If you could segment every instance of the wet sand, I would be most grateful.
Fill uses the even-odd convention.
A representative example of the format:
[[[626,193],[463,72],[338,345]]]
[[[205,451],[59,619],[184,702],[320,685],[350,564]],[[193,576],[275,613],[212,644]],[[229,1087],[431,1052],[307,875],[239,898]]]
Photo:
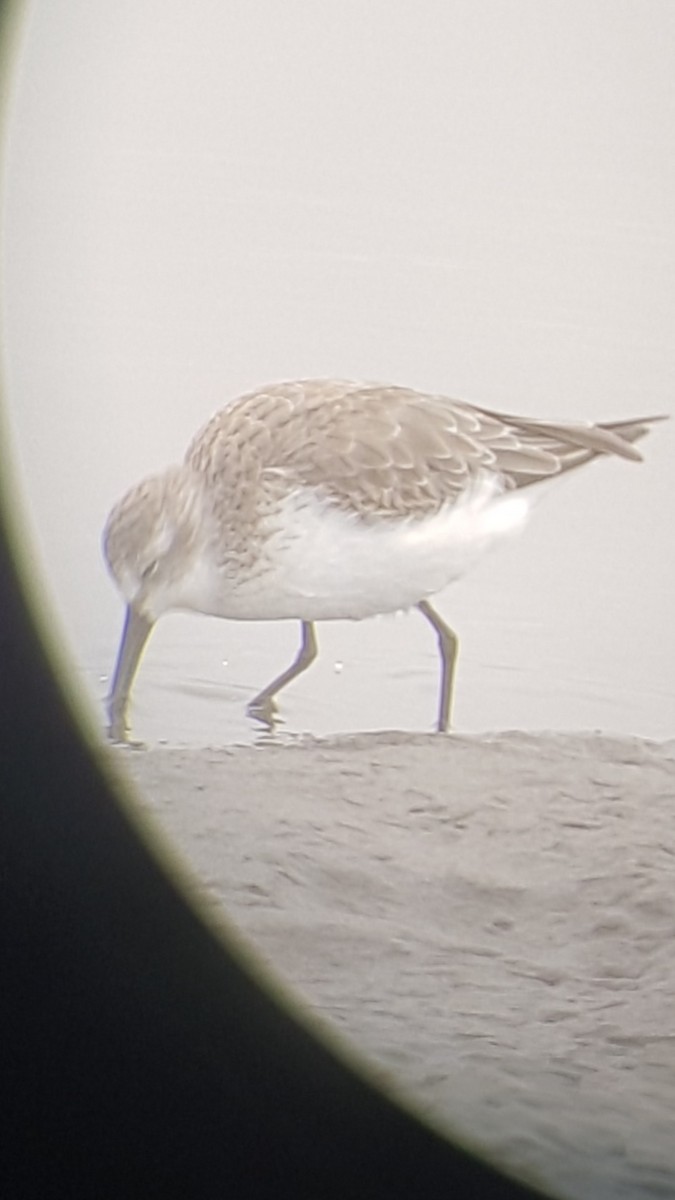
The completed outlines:
[[[500,1157],[504,1164],[562,1194],[591,1200],[675,1196],[675,744],[589,734],[504,734],[444,737],[390,733],[252,747],[113,751],[113,760],[139,787],[143,811],[150,812],[193,869],[195,891],[248,937],[262,960],[330,1027],[359,1048],[381,1082],[405,1096],[427,1119]]]

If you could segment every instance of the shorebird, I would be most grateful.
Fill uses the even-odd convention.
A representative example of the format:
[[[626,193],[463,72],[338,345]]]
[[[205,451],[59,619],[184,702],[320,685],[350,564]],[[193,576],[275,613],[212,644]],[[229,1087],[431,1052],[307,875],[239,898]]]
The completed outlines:
[[[104,552],[111,572],[128,605],[108,704],[109,738],[127,741],[129,697],[147,639],[157,619],[168,610],[190,610],[235,620],[296,619],[301,623],[301,646],[293,663],[249,702],[248,713],[271,726],[276,718],[276,694],[308,668],[317,655],[315,621],[354,619],[416,607],[433,627],[438,640],[441,674],[436,729],[449,729],[458,640],[429,599],[462,575],[493,543],[521,528],[527,518],[534,486],[605,454],[640,461],[634,444],[660,416],[600,424],[559,423],[498,413],[458,400],[401,387],[334,380],[301,380],[268,386],[238,398],[215,414],[191,442],[183,462],[139,483],[112,509],[103,535]]]

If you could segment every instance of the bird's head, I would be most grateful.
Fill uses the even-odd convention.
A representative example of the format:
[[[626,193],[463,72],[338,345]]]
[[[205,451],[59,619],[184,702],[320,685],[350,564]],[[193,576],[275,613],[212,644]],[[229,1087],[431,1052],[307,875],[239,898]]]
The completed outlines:
[[[109,569],[128,605],[152,622],[169,609],[181,607],[181,585],[192,563],[200,526],[194,479],[185,467],[173,467],[159,475],[147,478],[130,490],[112,509],[103,532],[103,550]]]

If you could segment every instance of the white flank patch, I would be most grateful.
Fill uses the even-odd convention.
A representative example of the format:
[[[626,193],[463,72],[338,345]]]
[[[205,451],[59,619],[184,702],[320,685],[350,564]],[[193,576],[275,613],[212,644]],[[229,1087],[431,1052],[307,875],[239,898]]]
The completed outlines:
[[[523,529],[530,506],[523,494],[501,492],[494,476],[479,477],[458,502],[427,518],[384,519],[367,521],[336,508],[311,491],[297,492],[287,499],[267,534],[266,569],[253,588],[237,586],[231,600],[236,608],[247,607],[246,616],[265,618],[297,617],[307,620],[358,618],[405,609],[440,591],[467,571],[494,543]]]

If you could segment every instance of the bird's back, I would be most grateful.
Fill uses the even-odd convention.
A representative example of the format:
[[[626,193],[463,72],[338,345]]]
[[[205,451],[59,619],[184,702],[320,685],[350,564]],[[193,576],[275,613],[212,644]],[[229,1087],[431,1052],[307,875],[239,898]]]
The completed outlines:
[[[401,387],[336,380],[305,380],[271,385],[242,396],[218,412],[194,439],[185,457],[189,465],[206,476],[215,492],[222,488],[241,510],[261,504],[266,495],[310,488],[341,508],[365,519],[431,515],[465,491],[470,481],[485,472],[497,477],[502,487],[509,489],[527,486],[581,465],[604,453],[640,460],[633,445],[659,417],[599,424],[555,423],[491,412],[458,400]]]

